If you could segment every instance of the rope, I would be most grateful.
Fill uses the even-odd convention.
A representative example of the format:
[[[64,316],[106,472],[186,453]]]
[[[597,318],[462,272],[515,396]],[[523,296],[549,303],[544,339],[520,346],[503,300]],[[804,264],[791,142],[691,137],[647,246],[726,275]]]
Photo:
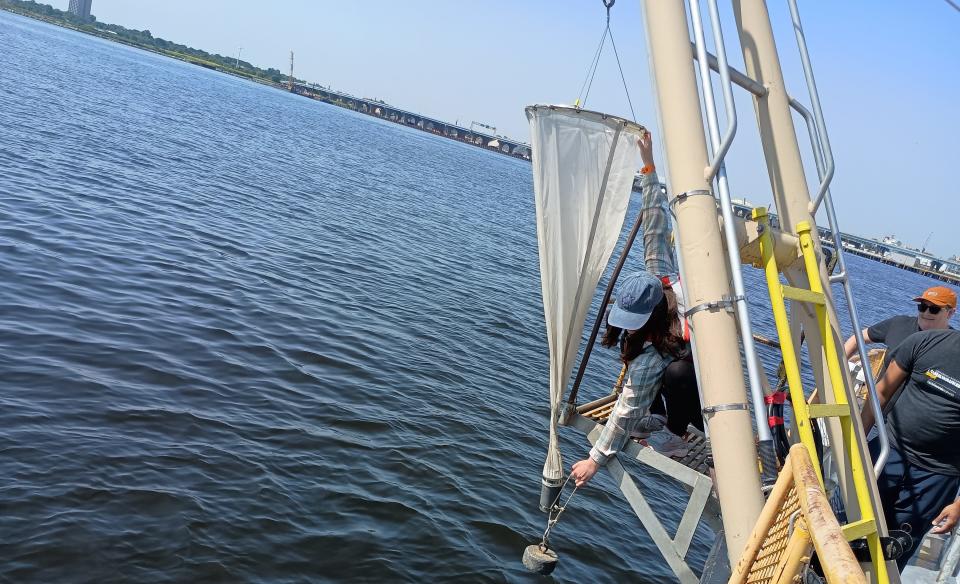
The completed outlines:
[[[636,122],[636,117],[625,79],[621,63],[615,44],[612,32],[610,30],[610,37],[611,43],[615,56],[628,103],[633,121]],[[609,29],[609,22],[608,24],[608,31]]]
[[[548,540],[551,531],[554,527],[579,487],[575,486],[573,490],[562,506],[555,506],[549,512],[547,526],[540,545],[541,549],[549,549]],[[561,487],[561,494],[563,489],[570,480],[572,475],[569,475]],[[556,516],[552,516],[554,511],[556,511]],[[559,500],[559,494],[557,498]]]
[[[609,30],[609,24],[606,26],[599,44],[587,72],[587,75],[581,87],[577,100],[578,106],[585,105],[594,78],[606,37]],[[584,89],[586,89],[586,95],[584,95]],[[609,12],[608,13],[608,23],[609,23]]]
[[[586,105],[602,52],[607,36],[609,35],[628,103],[633,121],[636,122],[636,115],[632,104],[632,100],[628,89],[621,63],[610,26],[610,11],[616,0],[601,0],[606,9],[606,24],[600,42],[589,67],[584,81],[582,85],[576,101],[577,107],[582,107]]]

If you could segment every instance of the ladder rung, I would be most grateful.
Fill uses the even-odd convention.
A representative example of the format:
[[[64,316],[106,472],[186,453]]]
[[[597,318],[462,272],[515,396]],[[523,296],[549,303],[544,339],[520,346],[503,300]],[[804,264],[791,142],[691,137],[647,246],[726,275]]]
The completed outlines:
[[[853,541],[877,532],[876,523],[874,519],[863,519],[841,526],[843,534],[847,541]]]
[[[808,414],[810,418],[844,417],[851,415],[849,404],[822,404],[816,403],[808,405]]]
[[[805,289],[788,286],[782,286],[782,289],[784,298],[814,304],[825,305],[825,298],[824,294],[815,292]]]

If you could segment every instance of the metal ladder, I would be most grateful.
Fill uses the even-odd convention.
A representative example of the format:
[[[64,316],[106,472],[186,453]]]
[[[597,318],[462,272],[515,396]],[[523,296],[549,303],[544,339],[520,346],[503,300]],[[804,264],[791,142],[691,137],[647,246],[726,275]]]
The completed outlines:
[[[735,84],[757,97],[763,98],[768,92],[764,86],[728,65],[718,13],[716,0],[707,0],[716,46],[716,56],[707,51],[700,9],[699,0],[688,0],[694,36],[694,59],[698,61],[707,120],[710,128],[711,142],[715,155],[707,172],[709,178],[717,177],[720,208],[724,221],[724,233],[734,285],[734,296],[747,365],[751,394],[758,431],[761,458],[764,456],[764,444],[771,439],[765,420],[756,412],[764,412],[763,391],[756,365],[757,360],[739,266],[729,192],[723,161],[736,132],[737,120],[731,85]],[[868,362],[867,348],[862,335],[862,327],[853,297],[843,252],[842,239],[829,187],[834,174],[835,166],[797,5],[795,0],[788,0],[791,16],[813,113],[794,97],[789,99],[790,107],[805,120],[819,180],[817,194],[811,205],[811,215],[815,216],[821,205],[825,208],[840,272],[828,278],[831,284],[841,284],[853,333],[856,339],[861,362]],[[889,454],[889,442],[876,394],[875,379],[870,371],[865,371],[870,406],[874,411],[881,447],[874,465],[876,473],[881,470]],[[719,73],[728,126],[722,141],[718,137],[718,119],[713,97],[710,70]]]
[[[784,285],[780,282],[778,266],[773,252],[774,246],[769,227],[769,218],[765,209],[757,207],[751,215],[762,227],[760,241],[763,264],[792,402],[794,417],[802,443],[810,454],[818,478],[823,485],[823,470],[815,456],[817,452],[812,429],[813,418],[838,418],[842,429],[844,453],[852,475],[861,519],[842,526],[842,533],[849,542],[866,536],[872,564],[878,583],[889,582],[874,508],[872,504],[864,462],[861,457],[855,417],[860,415],[856,403],[848,403],[842,371],[826,305],[826,299],[820,277],[820,266],[815,251],[809,223],[802,221],[796,226],[810,289],[805,289]],[[812,304],[815,309],[835,403],[817,403],[807,404],[800,375],[799,360],[793,344],[785,300]]]
[[[813,457],[816,453],[809,418],[838,417],[841,426],[844,450],[848,453],[861,519],[844,527],[844,535],[849,541],[867,536],[874,572],[879,582],[899,581],[896,574],[888,574],[881,550],[878,524],[858,443],[856,411],[847,402],[844,380],[834,339],[809,225],[797,225],[810,290],[781,286],[773,254],[772,238],[768,228],[763,230],[761,242],[766,261],[773,261],[773,279],[770,283],[772,305],[778,297],[781,312],[777,324],[786,363],[790,354],[794,364],[791,394],[795,386],[800,395],[792,400],[798,422],[804,420],[799,435]],[[702,97],[714,156],[706,172],[708,180],[716,179],[720,210],[724,221],[724,235],[734,287],[734,298],[748,371],[754,414],[764,412],[763,393],[756,367],[757,359],[748,317],[732,216],[730,196],[723,161],[735,134],[737,122],[731,87],[734,83],[761,99],[768,93],[764,86],[728,65],[719,19],[716,0],[707,0],[716,48],[716,57],[707,51],[699,0],[688,0],[694,38],[693,46],[694,58],[699,63]],[[825,207],[840,272],[828,278],[829,283],[842,285],[850,320],[862,362],[869,362],[843,253],[842,238],[829,188],[835,167],[796,0],[788,0],[789,7],[813,113],[791,96],[790,107],[805,119],[820,183],[809,209],[814,219],[821,204]],[[783,304],[784,297],[814,304],[827,360],[829,374],[836,404],[806,404],[799,378],[799,371]],[[865,371],[870,407],[874,410],[881,448],[874,465],[876,473],[881,470],[889,454],[889,442],[878,402],[874,378],[870,371]],[[713,97],[711,69],[719,74],[728,127],[722,140],[719,136],[717,111]],[[764,443],[771,438],[765,420],[756,415],[761,459],[764,460]],[[817,464],[817,474],[823,484],[822,470]],[[770,481],[766,472],[763,480]]]
[[[732,93],[732,83],[760,98],[767,94],[765,87],[728,65],[716,0],[707,0],[716,47],[716,56],[707,52],[699,0],[688,0],[694,36],[694,59],[698,61],[704,102],[714,156],[707,173],[708,178],[717,178],[717,187],[724,224],[724,235],[734,287],[734,298],[747,366],[752,401],[757,425],[761,459],[765,453],[765,444],[773,444],[762,413],[765,409],[756,353],[740,269],[740,258],[737,252],[730,197],[723,160],[736,133],[737,116]],[[828,278],[831,284],[841,284],[853,333],[856,339],[861,362],[868,362],[867,348],[862,335],[863,330],[855,304],[844,257],[842,239],[829,187],[834,174],[835,166],[797,5],[795,0],[788,0],[794,30],[813,112],[792,96],[789,101],[791,108],[805,120],[820,184],[810,210],[814,218],[821,205],[825,208],[840,272]],[[874,465],[875,473],[881,470],[889,454],[889,442],[876,394],[875,379],[870,371],[865,371],[870,406],[874,411],[881,448]],[[710,70],[719,73],[728,126],[723,139],[719,138],[717,110],[713,98]]]
[[[831,284],[842,284],[850,321],[857,344],[861,363],[869,363],[868,351],[862,335],[862,327],[854,300],[844,257],[842,239],[829,187],[834,174],[835,165],[806,44],[796,0],[788,0],[793,25],[804,72],[813,114],[792,96],[789,105],[805,119],[820,183],[816,197],[811,204],[810,213],[815,217],[821,204],[825,208],[840,272],[828,278]],[[879,473],[889,456],[889,441],[876,391],[875,380],[871,370],[865,367],[864,376],[868,388],[869,406],[873,409],[881,445],[881,449],[874,463],[875,472]]]

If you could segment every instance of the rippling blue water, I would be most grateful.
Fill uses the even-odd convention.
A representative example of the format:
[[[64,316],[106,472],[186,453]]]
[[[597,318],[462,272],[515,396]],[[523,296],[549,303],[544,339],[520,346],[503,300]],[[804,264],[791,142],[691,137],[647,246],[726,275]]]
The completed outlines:
[[[0,344],[0,581],[73,582],[533,581],[518,562],[522,549],[542,532],[544,517],[535,509],[545,445],[546,365],[529,165],[507,158],[185,64],[0,12]],[[606,475],[565,516],[553,538],[563,557],[555,581],[669,581],[668,570]],[[913,291],[931,285],[925,278],[852,257],[850,262],[866,323],[900,310]],[[654,476],[641,477],[659,511],[676,519],[680,491]],[[587,378],[594,395],[605,392],[617,370],[614,357],[600,352]],[[586,450],[581,436],[567,432],[563,444],[568,463]],[[692,545],[694,564],[702,563],[713,535],[702,529]],[[756,328],[772,337],[772,322],[758,306]],[[747,271],[750,290],[760,290],[759,274]]]

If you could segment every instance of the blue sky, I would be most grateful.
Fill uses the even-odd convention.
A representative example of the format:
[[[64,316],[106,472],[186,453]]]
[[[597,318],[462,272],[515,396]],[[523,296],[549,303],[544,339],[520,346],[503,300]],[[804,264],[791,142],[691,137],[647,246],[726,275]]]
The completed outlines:
[[[600,0],[483,0],[469,1],[246,0],[93,0],[93,12],[100,20],[151,31],[155,36],[232,56],[243,46],[242,58],[260,66],[287,70],[290,49],[296,52],[296,76],[357,95],[379,98],[400,107],[464,125],[476,120],[497,127],[499,133],[527,141],[528,131],[522,108],[530,103],[573,103],[603,29],[605,12]],[[960,254],[959,200],[954,173],[960,126],[955,104],[960,88],[960,13],[943,0],[799,2],[837,166],[832,190],[843,230],[867,236],[893,235],[919,248],[929,236],[929,249],[941,255]],[[654,129],[656,125],[638,0],[619,0],[612,9],[612,27],[638,120]],[[740,129],[726,166],[734,195],[763,204],[771,201],[750,100],[743,94],[738,99]],[[789,92],[808,103],[785,0],[768,0]],[[626,99],[609,44],[595,78],[587,107],[629,117]],[[732,63],[743,70],[730,7],[721,1],[725,36]],[[814,189],[815,172],[810,164],[807,177]],[[54,3],[66,9],[67,0]]]

